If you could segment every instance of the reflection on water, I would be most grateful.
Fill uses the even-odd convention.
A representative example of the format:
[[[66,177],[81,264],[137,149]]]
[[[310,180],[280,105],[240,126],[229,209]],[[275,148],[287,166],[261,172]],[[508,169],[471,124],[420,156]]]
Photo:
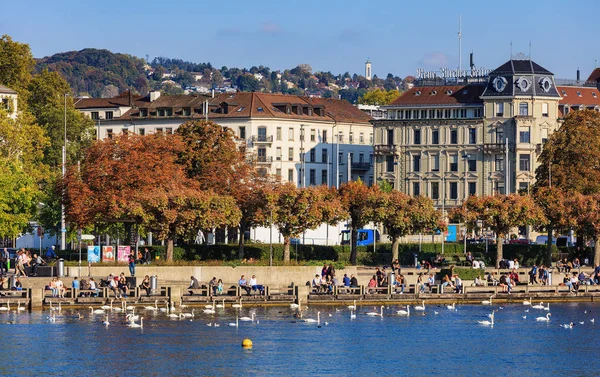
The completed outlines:
[[[159,376],[304,375],[470,375],[474,372],[487,375],[596,375],[600,363],[597,358],[597,340],[600,334],[600,325],[589,321],[597,316],[600,321],[600,306],[590,303],[552,304],[550,323],[538,322],[534,319],[548,312],[519,305],[501,306],[457,306],[457,311],[450,311],[445,306],[429,306],[425,314],[412,312],[410,318],[395,315],[398,306],[385,307],[383,318],[363,315],[368,311],[379,311],[378,307],[359,307],[356,319],[350,319],[349,310],[344,307],[311,307],[304,312],[304,318],[317,318],[317,310],[321,311],[321,326],[301,322],[288,307],[272,308],[243,308],[238,315],[247,317],[254,311],[259,322],[239,322],[239,328],[226,326],[230,322],[235,322],[235,309],[217,309],[216,315],[196,314],[195,318],[170,319],[163,313],[139,312],[145,318],[143,329],[126,327],[124,314],[109,313],[109,327],[102,326],[104,315],[90,315],[89,311],[83,310],[84,318],[76,319],[74,311],[63,309],[51,323],[48,311],[28,313],[0,312],[0,335],[4,342],[0,374],[14,376],[46,375],[51,376]],[[495,310],[495,326],[491,328],[480,325],[476,321],[486,319],[491,310]],[[241,341],[249,337],[255,345],[251,350],[241,349]],[[575,323],[574,329],[564,329],[560,324]],[[206,325],[218,322],[219,327]]]

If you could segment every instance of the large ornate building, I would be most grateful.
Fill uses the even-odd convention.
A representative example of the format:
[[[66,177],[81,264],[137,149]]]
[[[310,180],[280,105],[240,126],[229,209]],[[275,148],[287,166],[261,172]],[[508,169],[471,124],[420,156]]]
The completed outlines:
[[[395,188],[411,195],[424,195],[432,198],[438,208],[457,206],[470,195],[487,195],[528,190],[533,182],[538,158],[548,137],[560,124],[561,118],[570,111],[581,109],[600,109],[599,90],[591,75],[587,83],[576,86],[557,86],[553,74],[529,59],[521,57],[512,59],[491,72],[483,79],[466,78],[445,80],[430,77],[411,89],[387,107],[387,119],[373,120],[375,131],[376,178],[389,181]]]

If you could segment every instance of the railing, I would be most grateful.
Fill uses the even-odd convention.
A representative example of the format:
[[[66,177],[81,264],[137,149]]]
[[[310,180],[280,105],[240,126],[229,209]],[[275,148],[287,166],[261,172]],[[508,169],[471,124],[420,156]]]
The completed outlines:
[[[352,170],[368,170],[371,168],[371,164],[368,162],[352,162],[352,164],[351,166]]]
[[[381,144],[383,145],[375,145],[374,149],[376,154],[377,153],[399,153],[400,151],[400,147],[395,145]]]
[[[258,163],[272,163],[273,159],[273,157],[271,156],[257,156],[255,160]]]
[[[270,136],[264,135],[253,135],[252,138],[252,142],[257,143],[272,143],[273,141],[273,137],[271,134]]]

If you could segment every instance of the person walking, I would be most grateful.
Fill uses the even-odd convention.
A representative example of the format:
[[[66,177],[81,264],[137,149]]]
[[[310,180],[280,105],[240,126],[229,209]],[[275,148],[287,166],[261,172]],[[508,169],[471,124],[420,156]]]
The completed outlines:
[[[37,276],[37,268],[45,264],[45,262],[41,257],[34,253],[32,260],[32,276]]]
[[[8,274],[8,267],[7,263],[9,260],[10,256],[8,251],[6,247],[4,249],[0,255],[0,277],[5,276],[3,275]]]
[[[135,276],[135,256],[132,254],[134,253],[130,253],[128,261],[129,265],[129,270],[132,277]]]

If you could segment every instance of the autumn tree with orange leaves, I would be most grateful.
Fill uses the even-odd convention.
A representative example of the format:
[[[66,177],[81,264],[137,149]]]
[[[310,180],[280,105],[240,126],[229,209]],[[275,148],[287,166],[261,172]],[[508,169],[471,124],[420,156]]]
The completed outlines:
[[[167,260],[172,260],[174,239],[178,237],[190,237],[199,229],[208,229],[216,226],[236,224],[239,219],[239,211],[231,198],[216,195],[209,191],[201,189],[197,181],[187,178],[184,167],[176,161],[186,146],[178,135],[121,135],[114,138],[96,142],[87,149],[80,168],[76,166],[70,166],[64,182],[67,215],[67,220],[81,227],[99,222],[133,221],[157,233],[157,238],[167,240]]]
[[[511,195],[471,196],[463,202],[462,206],[454,208],[450,213],[450,218],[456,221],[463,222],[469,227],[475,227],[478,220],[482,222],[484,228],[489,228],[497,234],[497,247],[496,268],[499,268],[499,264],[503,257],[503,240],[509,233],[510,229],[518,226],[529,225],[534,225],[546,221],[541,209],[530,196],[525,195],[509,194]]]

